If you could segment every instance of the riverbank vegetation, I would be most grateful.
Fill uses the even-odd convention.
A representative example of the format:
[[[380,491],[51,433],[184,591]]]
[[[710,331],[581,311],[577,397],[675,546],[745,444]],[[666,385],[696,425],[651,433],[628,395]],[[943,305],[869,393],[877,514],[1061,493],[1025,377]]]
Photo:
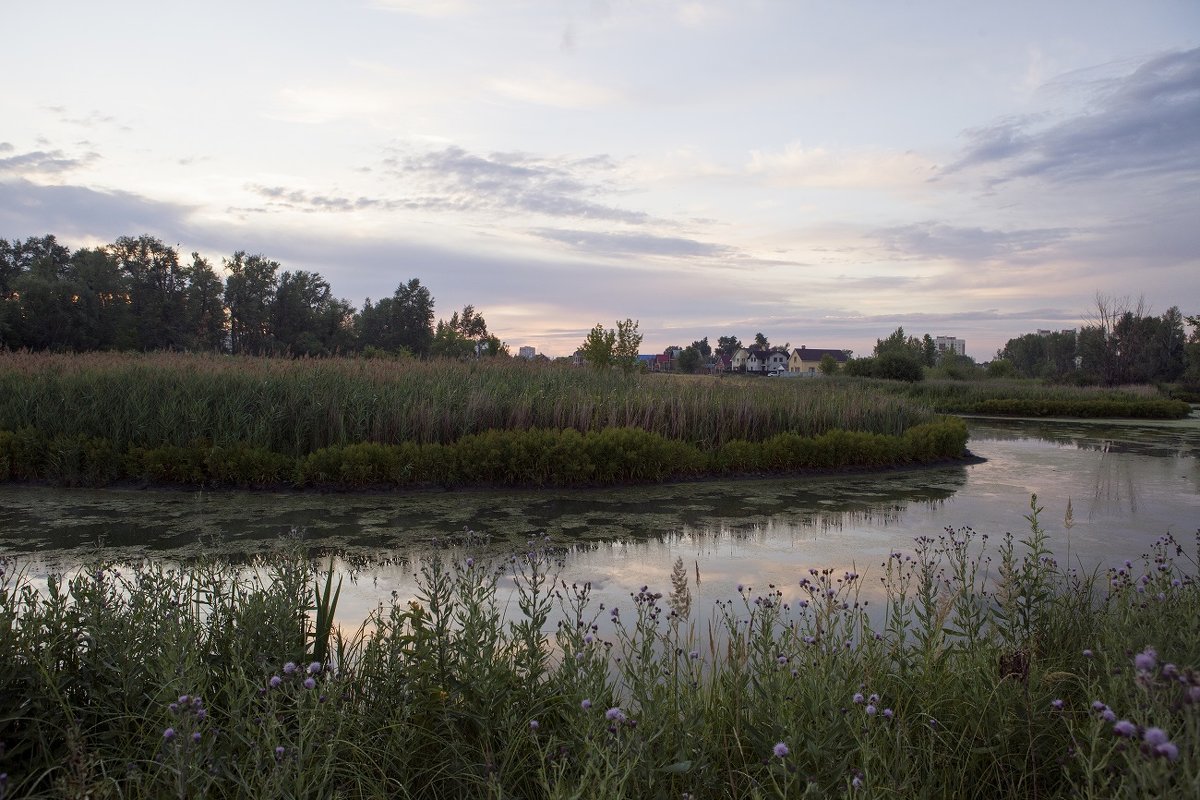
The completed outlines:
[[[939,413],[999,415],[1037,417],[1178,419],[1187,418],[1191,409],[1186,402],[1165,397],[1154,387],[1148,385],[1119,387],[1083,386],[1048,383],[1040,380],[1015,379],[967,380],[938,379],[914,383],[877,380],[865,381],[865,385],[880,393],[889,393],[908,398]]]
[[[962,456],[967,433],[960,422],[942,420],[913,401],[856,385],[815,382],[783,392],[768,384],[746,385],[714,380],[685,385],[650,376],[505,360],[433,361],[362,359],[303,360],[157,353],[68,355],[0,352],[0,477],[92,484],[128,479],[200,485],[359,487],[364,485],[597,484],[736,473],[893,466]]]
[[[716,601],[709,623],[700,621],[700,588],[679,561],[668,586],[644,587],[616,608],[596,604],[586,583],[567,585],[555,579],[559,553],[543,538],[494,563],[472,557],[470,540],[423,562],[415,598],[392,596],[358,628],[334,625],[339,588],[329,574],[288,546],[246,568],[221,563],[94,565],[74,575],[37,579],[9,560],[0,573],[0,766],[5,796],[240,797],[773,797],[818,796],[1055,797],[1196,796],[1200,791],[1200,588],[1196,547],[1164,536],[1147,555],[1103,571],[1081,572],[1052,558],[1035,504],[1026,537],[991,542],[965,528],[916,541],[914,550],[863,571],[812,569],[787,586],[738,587]]]

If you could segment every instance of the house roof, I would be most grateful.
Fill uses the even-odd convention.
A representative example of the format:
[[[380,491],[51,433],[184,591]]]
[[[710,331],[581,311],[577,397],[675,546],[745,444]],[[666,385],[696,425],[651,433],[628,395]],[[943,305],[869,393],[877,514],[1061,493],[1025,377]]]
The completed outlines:
[[[846,353],[842,350],[821,348],[808,348],[796,348],[792,350],[791,355],[799,355],[802,360],[807,361],[819,361],[826,355],[832,356],[836,362],[844,362],[848,360]]]

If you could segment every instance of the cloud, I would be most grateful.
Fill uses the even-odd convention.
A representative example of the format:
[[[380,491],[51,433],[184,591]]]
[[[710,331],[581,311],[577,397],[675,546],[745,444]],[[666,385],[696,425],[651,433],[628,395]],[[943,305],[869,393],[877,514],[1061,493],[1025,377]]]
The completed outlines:
[[[788,145],[780,152],[752,151],[746,170],[750,175],[763,177],[772,185],[790,187],[846,189],[851,188],[888,188],[920,185],[934,174],[937,165],[910,151],[855,151],[837,152],[818,147],[809,149],[797,142]]]
[[[647,214],[600,203],[591,198],[610,190],[595,178],[596,174],[613,170],[614,164],[604,155],[578,159],[544,158],[522,153],[492,153],[486,156],[475,155],[455,145],[442,150],[388,160],[385,164],[394,176],[420,183],[427,193],[412,201],[415,206],[437,210],[483,210],[510,213],[514,211],[553,217],[570,217],[609,222],[640,224],[651,220]]]
[[[446,17],[457,16],[473,10],[476,5],[467,0],[370,0],[371,7],[382,10],[428,17]]]
[[[1015,259],[1042,251],[1069,238],[1074,232],[1069,228],[1043,228],[1002,231],[973,227],[962,227],[935,221],[925,221],[901,226],[882,228],[875,231],[869,236],[891,254],[903,258],[936,260],[943,259],[973,262]]]
[[[574,249],[597,255],[625,255],[722,258],[736,254],[735,249],[722,245],[706,243],[687,238],[659,236],[645,233],[622,233],[548,229],[543,228],[532,231],[542,238],[567,244]]]
[[[134,193],[118,191],[101,191],[80,186],[43,186],[21,179],[0,183],[0,230],[29,235],[52,233],[61,237],[72,236],[112,240],[119,236],[147,232],[169,240],[183,241],[194,235],[187,220],[194,207],[154,200]]]
[[[945,169],[945,175],[963,171],[991,169],[995,183],[1033,176],[1056,181],[1089,181],[1129,175],[1169,175],[1200,170],[1200,48],[1163,54],[1149,60],[1129,74],[1102,82],[1091,90],[1091,103],[1084,113],[1055,121],[1033,116],[1002,119],[992,125],[967,131],[968,146],[961,158]]]
[[[0,175],[20,176],[61,174],[90,164],[100,157],[94,153],[88,153],[80,157],[69,157],[60,150],[37,150],[0,158]],[[0,148],[0,153],[14,152],[11,144],[5,143]]]
[[[286,188],[281,186],[265,186],[251,183],[246,189],[268,200],[268,205],[273,208],[297,210],[308,213],[319,212],[347,212],[374,209],[387,211],[410,206],[404,201],[392,200],[362,196],[353,197],[325,194],[312,194],[303,190]]]
[[[497,78],[489,81],[488,86],[492,92],[506,98],[529,104],[564,109],[596,108],[613,104],[621,100],[621,94],[615,90],[592,84],[574,81],[552,75],[540,75],[534,78]]]

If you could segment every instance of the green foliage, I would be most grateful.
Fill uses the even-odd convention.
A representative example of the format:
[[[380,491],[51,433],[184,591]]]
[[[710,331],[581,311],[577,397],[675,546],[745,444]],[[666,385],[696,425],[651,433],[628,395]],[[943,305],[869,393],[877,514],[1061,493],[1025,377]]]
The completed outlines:
[[[819,363],[819,368],[822,374],[828,376],[834,375],[838,372],[839,366],[837,360],[831,355],[827,353],[821,359]]]
[[[595,327],[589,332],[580,348],[581,354],[588,364],[598,369],[603,369],[613,365],[617,334],[613,329],[605,329],[601,323],[597,323]]]

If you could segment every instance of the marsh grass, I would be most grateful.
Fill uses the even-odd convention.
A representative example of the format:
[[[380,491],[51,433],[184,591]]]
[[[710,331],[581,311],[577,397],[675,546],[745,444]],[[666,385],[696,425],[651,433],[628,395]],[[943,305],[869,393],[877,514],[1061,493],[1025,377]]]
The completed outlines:
[[[1179,419],[1189,416],[1190,408],[1184,401],[1165,397],[1154,386],[1138,385],[1117,388],[1055,384],[1030,379],[982,380],[957,380],[941,379],[912,383],[866,379],[841,378],[842,381],[856,381],[880,393],[904,397],[940,413],[971,413],[1009,416],[1103,418]]]
[[[1199,555],[1167,536],[1137,561],[1105,571],[1079,572],[1049,556],[1035,500],[1024,538],[1005,537],[997,549],[966,528],[919,540],[912,553],[894,553],[878,571],[884,607],[867,613],[863,574],[812,569],[787,586],[743,587],[716,606],[707,627],[690,616],[687,570],[679,563],[665,592],[644,586],[617,608],[596,604],[587,583],[569,585],[558,578],[560,552],[541,537],[508,559],[488,563],[470,557],[470,546],[423,562],[414,599],[392,597],[355,630],[320,625],[316,609],[334,598],[328,575],[288,546],[246,569],[225,565],[99,567],[37,581],[7,560],[0,581],[0,763],[9,796],[234,797],[833,797],[1191,797],[1200,792]]]
[[[193,442],[254,447],[298,458],[325,447],[353,444],[445,444],[490,430],[570,429],[585,433],[611,428],[635,428],[711,451],[732,440],[762,441],[783,432],[813,437],[836,429],[898,435],[914,425],[933,420],[933,413],[906,398],[885,394],[863,384],[789,381],[786,388],[765,382],[709,379],[691,381],[530,363],[517,359],[478,362],[344,359],[300,360],[162,353],[138,354],[93,353],[84,355],[0,352],[0,430],[34,429],[51,438],[102,438],[121,453],[130,447],[186,446]]]

